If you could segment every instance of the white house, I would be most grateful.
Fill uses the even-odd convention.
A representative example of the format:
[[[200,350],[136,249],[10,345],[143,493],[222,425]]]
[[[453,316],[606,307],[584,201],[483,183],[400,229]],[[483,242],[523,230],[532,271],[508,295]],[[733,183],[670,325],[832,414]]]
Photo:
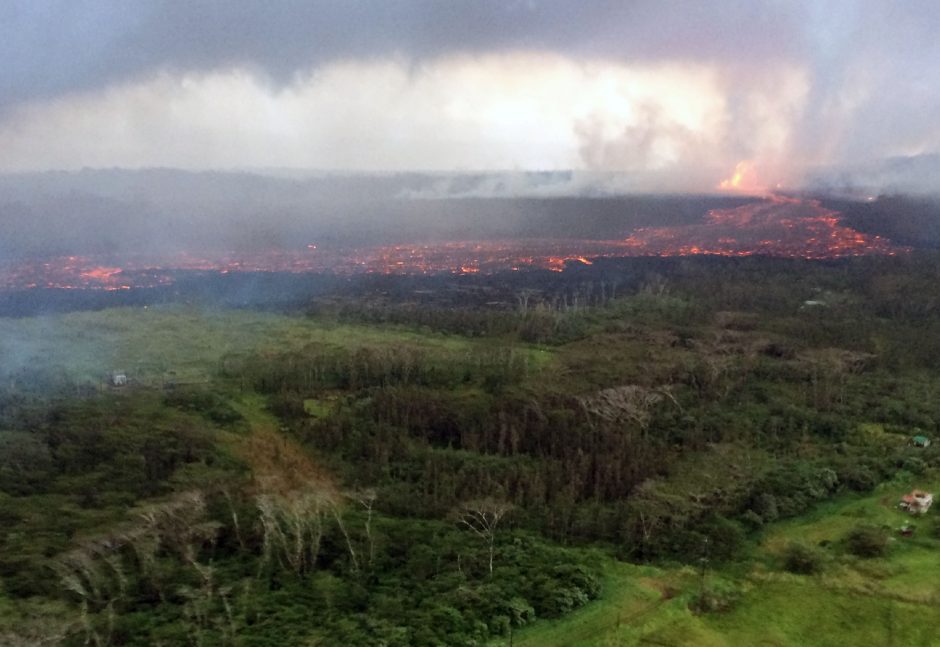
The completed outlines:
[[[927,512],[931,506],[933,501],[933,494],[922,490],[914,489],[911,493],[903,495],[898,507],[912,514],[923,514]]]

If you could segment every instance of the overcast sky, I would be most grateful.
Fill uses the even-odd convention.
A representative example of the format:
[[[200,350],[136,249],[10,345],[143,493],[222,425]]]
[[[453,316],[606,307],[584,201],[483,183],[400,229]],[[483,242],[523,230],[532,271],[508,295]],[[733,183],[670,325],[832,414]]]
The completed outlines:
[[[361,170],[577,169],[653,173],[669,189],[714,187],[745,159],[745,182],[796,183],[805,167],[936,152],[940,143],[940,3],[933,0],[629,1],[491,0],[307,0],[0,0],[0,171],[113,167],[171,166],[191,169],[273,167]]]

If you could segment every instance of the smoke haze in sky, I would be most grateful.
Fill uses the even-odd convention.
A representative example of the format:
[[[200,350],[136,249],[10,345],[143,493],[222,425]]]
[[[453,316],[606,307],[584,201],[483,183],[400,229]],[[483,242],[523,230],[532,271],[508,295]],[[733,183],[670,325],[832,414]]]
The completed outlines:
[[[640,1],[306,1],[13,0],[0,5],[0,171],[162,166],[192,169],[280,167],[371,171],[496,169],[622,171],[644,178],[646,190],[705,190],[714,188],[742,160],[751,160],[752,184],[799,184],[808,169],[937,153],[940,144],[940,4],[926,0],[672,2]]]

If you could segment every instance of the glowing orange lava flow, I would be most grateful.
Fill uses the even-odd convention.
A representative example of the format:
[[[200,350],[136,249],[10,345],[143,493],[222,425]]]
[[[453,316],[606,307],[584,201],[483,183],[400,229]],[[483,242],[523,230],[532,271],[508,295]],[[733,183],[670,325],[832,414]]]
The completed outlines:
[[[699,254],[734,256],[762,255],[814,259],[836,258],[872,254],[892,255],[907,249],[892,245],[888,240],[875,235],[867,235],[840,224],[838,212],[823,208],[818,201],[772,196],[770,198],[731,209],[711,210],[703,224],[674,227],[640,228],[624,242],[639,255],[673,256]]]
[[[42,288],[113,290],[153,287],[175,283],[179,273],[286,272],[290,273],[379,274],[476,274],[531,268],[561,271],[575,265],[592,265],[592,259],[603,257],[710,255],[737,256],[762,255],[793,258],[822,259],[874,254],[891,255],[908,250],[877,236],[863,234],[839,223],[839,213],[822,207],[818,201],[773,196],[730,209],[712,209],[702,224],[639,228],[624,240],[548,240],[471,241],[351,248],[325,248],[312,243],[299,250],[272,250],[244,253],[213,253],[201,257],[186,253],[151,258],[131,257],[121,260],[73,256],[0,265],[0,290]]]

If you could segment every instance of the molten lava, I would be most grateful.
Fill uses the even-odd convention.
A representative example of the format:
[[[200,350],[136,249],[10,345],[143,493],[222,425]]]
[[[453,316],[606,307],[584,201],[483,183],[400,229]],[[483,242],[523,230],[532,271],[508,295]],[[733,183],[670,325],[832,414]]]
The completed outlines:
[[[864,234],[840,224],[838,212],[823,208],[818,201],[774,196],[734,208],[711,210],[701,224],[671,227],[648,227],[635,230],[624,240],[549,240],[469,241],[351,248],[330,248],[311,244],[296,250],[280,249],[249,253],[216,253],[200,256],[184,253],[154,258],[130,257],[122,259],[73,256],[0,265],[0,290],[41,288],[115,290],[171,285],[181,273],[284,272],[294,273],[473,274],[532,268],[559,271],[574,265],[590,265],[596,257],[620,257],[703,255],[743,256],[756,255],[813,259],[837,258],[870,254],[892,255],[905,250],[880,237]]]
[[[773,196],[767,199],[730,209],[718,209],[710,211],[703,224],[674,227],[642,228],[635,231],[625,242],[627,246],[637,251],[633,255],[673,256],[699,254],[734,256],[764,255],[782,257],[815,259],[836,258],[869,254],[893,255],[906,249],[894,246],[886,239],[861,233],[840,224],[838,212],[823,208],[818,201]]]

